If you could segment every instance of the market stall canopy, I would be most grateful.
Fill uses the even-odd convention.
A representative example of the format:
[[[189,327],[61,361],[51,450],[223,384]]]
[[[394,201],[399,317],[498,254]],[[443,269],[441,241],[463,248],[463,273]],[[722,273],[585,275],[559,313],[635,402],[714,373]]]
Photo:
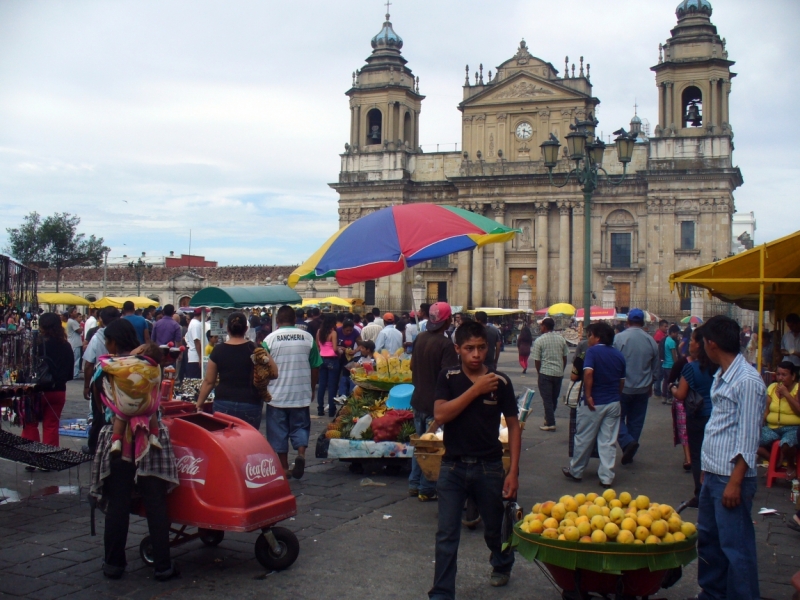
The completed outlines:
[[[690,297],[692,287],[704,288],[716,298],[748,310],[759,311],[759,295],[763,284],[764,310],[774,310],[778,319],[784,319],[787,314],[794,312],[800,313],[800,230],[790,235],[759,246],[731,257],[699,267],[674,273],[669,278],[671,289],[677,289],[682,298]]]
[[[473,314],[480,311],[484,312],[490,317],[502,316],[518,314],[522,313],[526,313],[527,311],[523,309],[508,309],[492,307],[480,307],[472,309],[465,311],[468,313]]]
[[[129,301],[133,302],[136,308],[145,308],[149,306],[158,306],[158,301],[145,297],[136,296],[126,297],[114,297],[106,296],[90,304],[90,308],[96,308],[100,309],[111,306],[121,309],[125,302]]]
[[[567,316],[571,316],[575,315],[576,308],[570,304],[566,303],[558,303],[550,306],[547,310],[547,314],[550,316],[563,315]]]
[[[509,228],[483,216],[453,206],[424,203],[416,203],[387,207],[353,221],[334,234],[302,265],[291,274],[288,280],[289,287],[295,287],[299,281],[334,277],[340,285],[348,285],[400,273],[406,268],[430,260],[493,243],[502,243],[512,240],[518,230]]]
[[[590,320],[609,320],[617,318],[616,308],[604,308],[596,306],[590,306]],[[575,317],[579,321],[584,319],[584,309],[582,308],[577,310]]]
[[[39,304],[62,305],[90,306],[90,301],[74,294],[58,292],[60,293],[38,293],[37,296]]]
[[[363,304],[364,300],[357,298],[352,298],[348,299],[332,296],[328,297],[322,298],[307,298],[303,299],[302,304],[303,307],[321,304],[329,304],[337,306],[348,307]]]
[[[192,297],[190,301],[190,307],[237,308],[245,308],[257,306],[269,306],[299,304],[303,301],[301,296],[287,286],[281,285],[271,285],[267,286],[214,287],[204,288]]]

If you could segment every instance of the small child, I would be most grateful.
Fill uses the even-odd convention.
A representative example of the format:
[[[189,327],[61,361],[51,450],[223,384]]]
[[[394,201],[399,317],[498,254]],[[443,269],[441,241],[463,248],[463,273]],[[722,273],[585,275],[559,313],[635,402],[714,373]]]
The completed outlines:
[[[204,353],[207,358],[211,353],[218,342],[218,336],[212,335],[210,330],[206,332],[207,345],[205,346]]]
[[[158,436],[159,427],[157,418],[161,377],[160,363],[164,354],[157,344],[151,342],[141,347],[140,353],[136,355],[117,357],[106,356],[99,359],[101,367],[106,376],[103,381],[101,396],[104,402],[114,413],[111,453],[122,452],[124,442],[134,442],[136,463],[146,454],[150,446],[162,449]]]
[[[360,355],[360,359],[358,361],[359,364],[363,364],[365,362],[369,362],[373,361],[373,356],[375,349],[375,343],[372,341],[367,340],[367,341],[361,340],[358,345],[358,350]]]

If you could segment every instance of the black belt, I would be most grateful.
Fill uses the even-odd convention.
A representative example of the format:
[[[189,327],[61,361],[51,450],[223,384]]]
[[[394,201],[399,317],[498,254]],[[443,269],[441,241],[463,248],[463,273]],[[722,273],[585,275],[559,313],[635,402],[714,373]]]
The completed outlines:
[[[442,458],[443,462],[461,462],[467,464],[472,464],[494,462],[501,461],[503,457],[493,458],[485,458],[470,456],[463,455],[459,456],[450,457],[446,456]]]

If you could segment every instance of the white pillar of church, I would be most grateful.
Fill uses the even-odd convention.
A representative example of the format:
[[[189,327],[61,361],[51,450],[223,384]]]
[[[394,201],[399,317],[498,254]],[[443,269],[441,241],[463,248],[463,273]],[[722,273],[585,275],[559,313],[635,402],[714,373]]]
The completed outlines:
[[[573,275],[572,286],[572,304],[576,306],[582,306],[583,298],[583,284],[584,240],[584,206],[582,201],[576,201],[573,210],[572,229],[573,250],[572,271]]]
[[[493,306],[497,304],[497,298],[506,298],[506,274],[505,259],[506,243],[497,243],[493,245],[493,249],[495,260],[493,301],[489,303]],[[504,226],[505,224],[505,203],[501,202],[497,202],[492,205],[494,213],[495,221]]]
[[[535,236],[537,279],[537,303],[542,303],[543,306],[548,305],[548,281],[549,277],[548,270],[548,216],[549,202],[537,202],[535,205],[537,219],[536,223]]]
[[[473,250],[473,254],[472,295],[472,308],[484,306],[484,248],[480,247]]]
[[[570,262],[570,248],[569,244],[570,240],[569,227],[570,203],[565,201],[558,203],[560,216],[559,231],[559,258],[558,262],[559,266],[558,279],[558,302],[569,302]]]

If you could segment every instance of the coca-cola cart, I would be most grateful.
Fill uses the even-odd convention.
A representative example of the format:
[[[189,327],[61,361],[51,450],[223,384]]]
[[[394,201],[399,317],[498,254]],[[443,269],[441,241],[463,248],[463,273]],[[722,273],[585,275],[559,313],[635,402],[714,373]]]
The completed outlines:
[[[216,546],[222,541],[226,531],[242,532],[261,531],[255,542],[255,556],[262,566],[270,570],[282,570],[293,564],[299,553],[299,541],[291,530],[273,525],[296,515],[296,503],[275,452],[261,433],[240,419],[219,413],[213,415],[196,412],[195,404],[184,402],[166,402],[161,405],[163,422],[169,430],[181,484],[167,496],[172,536],[170,544],[174,546],[198,539],[208,546]],[[140,544],[140,555],[145,563],[153,564],[152,546],[148,535]],[[143,506],[138,512],[144,516]]]

